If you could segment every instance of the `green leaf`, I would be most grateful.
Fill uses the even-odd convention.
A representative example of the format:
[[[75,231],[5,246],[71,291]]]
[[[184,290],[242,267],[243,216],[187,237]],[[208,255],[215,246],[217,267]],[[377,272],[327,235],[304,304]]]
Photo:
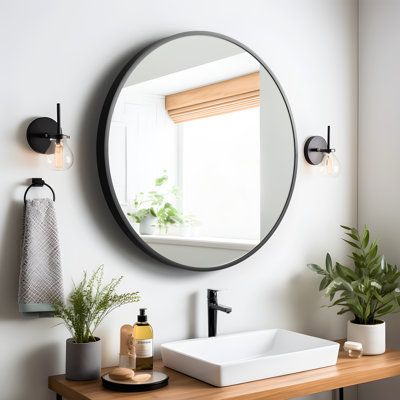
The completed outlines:
[[[380,263],[382,271],[383,270],[385,270],[386,266],[385,259],[383,255],[381,258],[381,263]]]
[[[326,275],[326,271],[324,270],[319,266],[315,264],[307,264],[307,267],[311,270],[317,273],[318,274],[322,275]]]
[[[356,235],[350,232],[348,232],[344,233],[353,239],[353,240],[358,241],[359,239],[360,238]]]
[[[376,257],[378,249],[378,247],[376,243],[372,243],[367,255],[367,259],[370,261],[371,261]]]
[[[329,283],[329,284],[326,288],[325,292],[325,296],[329,297],[332,293],[334,294],[336,290],[336,287],[337,285],[335,280],[334,280]]]
[[[344,296],[343,296],[338,299],[328,307],[332,307],[338,305],[345,305],[346,302],[352,298],[346,295]]]
[[[327,288],[328,284],[329,285],[331,281],[329,277],[330,276],[325,276],[321,281],[319,287],[319,291],[321,291]]]
[[[339,275],[340,276],[344,279],[353,281],[358,279],[358,278],[354,271],[349,268],[338,263],[336,263],[336,269]]]
[[[332,261],[331,257],[329,253],[327,253],[326,256],[325,265],[326,263],[326,268],[327,272],[331,274],[332,272]]]
[[[353,247],[358,248],[356,249],[361,249],[361,247],[356,243],[349,241],[345,239],[341,239]]]
[[[390,304],[378,310],[375,315],[379,317],[385,315],[386,315],[392,312],[394,308],[393,304]]]
[[[353,229],[349,227],[344,225],[341,225],[339,226],[346,230],[351,230]]]
[[[400,289],[398,289],[398,284],[397,282],[393,282],[393,283],[384,284],[384,285],[381,290],[381,292],[384,296],[385,295],[389,293],[392,293],[397,296],[400,291]]]
[[[363,248],[367,248],[369,241],[369,232],[367,228],[365,228],[363,235],[362,242],[362,246]]]
[[[370,303],[367,303],[364,311],[364,319],[367,321],[369,318],[371,310]]]
[[[370,285],[374,287],[379,290],[383,289],[382,288],[382,285],[376,281],[372,280],[370,283]]]
[[[168,174],[167,176],[165,169],[164,171],[164,173],[161,177],[157,178],[156,178],[155,182],[155,186],[162,186],[166,181],[167,183],[168,178]]]

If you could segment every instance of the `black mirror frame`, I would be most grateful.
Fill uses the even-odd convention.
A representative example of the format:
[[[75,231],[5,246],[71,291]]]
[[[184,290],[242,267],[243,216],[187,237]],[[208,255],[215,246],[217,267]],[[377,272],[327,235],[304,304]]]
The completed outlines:
[[[144,48],[131,59],[123,68],[114,81],[107,95],[101,112],[98,129],[97,142],[97,163],[100,182],[103,193],[109,208],[114,218],[122,230],[132,242],[148,255],[157,260],[165,264],[179,268],[195,271],[210,271],[222,269],[230,267],[243,261],[249,257],[262,247],[273,234],[281,222],[286,212],[292,196],[296,180],[298,157],[296,133],[294,121],[286,96],[277,79],[261,58],[243,44],[229,37],[217,33],[205,31],[189,31],[164,38]],[[293,137],[294,153],[293,174],[288,196],[281,212],[276,222],[267,235],[250,251],[241,257],[226,264],[206,268],[194,267],[178,263],[163,256],[154,250],[140,238],[125,216],[123,211],[120,206],[112,184],[108,154],[108,140],[110,123],[114,108],[119,94],[129,76],[140,62],[151,52],[162,45],[168,42],[182,37],[197,35],[212,36],[232,43],[238,46],[253,56],[263,67],[269,74],[277,86],[283,98],[290,119]]]

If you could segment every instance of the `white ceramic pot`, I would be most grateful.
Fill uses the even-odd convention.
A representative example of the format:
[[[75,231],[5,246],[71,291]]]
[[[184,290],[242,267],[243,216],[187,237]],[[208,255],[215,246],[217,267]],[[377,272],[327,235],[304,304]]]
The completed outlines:
[[[385,333],[385,322],[380,320],[378,324],[370,325],[357,324],[351,321],[348,321],[347,328],[347,340],[361,343],[363,347],[363,354],[368,355],[376,355],[384,353],[386,348]]]
[[[139,229],[140,234],[147,235],[154,235],[156,231],[157,225],[157,218],[151,215],[148,215],[141,221]]]

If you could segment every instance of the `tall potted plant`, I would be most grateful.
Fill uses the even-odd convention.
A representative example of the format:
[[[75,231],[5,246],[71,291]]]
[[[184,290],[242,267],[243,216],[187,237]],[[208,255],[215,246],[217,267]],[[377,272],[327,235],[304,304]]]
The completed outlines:
[[[75,285],[66,302],[58,302],[53,305],[55,316],[62,319],[71,336],[66,342],[66,378],[72,380],[90,380],[99,378],[101,367],[101,339],[95,336],[95,331],[108,314],[115,309],[125,304],[139,301],[139,296],[138,292],[134,292],[121,294],[117,294],[116,290],[123,277],[116,279],[112,279],[108,284],[102,285],[103,277],[103,266],[100,266],[89,278],[85,271],[83,279],[78,285]]]
[[[385,353],[385,322],[379,319],[388,314],[398,311],[400,303],[400,273],[397,266],[387,263],[384,257],[379,254],[377,241],[370,241],[370,231],[365,227],[361,233],[357,229],[343,226],[347,238],[342,239],[352,247],[350,258],[353,264],[350,268],[337,262],[333,263],[330,254],[326,254],[325,269],[313,263],[308,265],[311,270],[322,276],[319,288],[329,299],[331,303],[328,307],[341,306],[338,315],[350,312],[354,317],[348,321],[347,330],[347,340],[362,342],[364,354],[371,355]]]

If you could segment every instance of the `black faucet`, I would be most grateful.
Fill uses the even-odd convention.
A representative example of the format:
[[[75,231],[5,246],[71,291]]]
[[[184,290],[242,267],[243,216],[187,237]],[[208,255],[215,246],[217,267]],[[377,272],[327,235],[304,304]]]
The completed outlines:
[[[231,307],[223,306],[218,304],[217,295],[218,290],[208,289],[207,292],[208,316],[208,337],[215,337],[217,334],[217,312],[220,311],[227,313],[231,313],[232,309]]]

